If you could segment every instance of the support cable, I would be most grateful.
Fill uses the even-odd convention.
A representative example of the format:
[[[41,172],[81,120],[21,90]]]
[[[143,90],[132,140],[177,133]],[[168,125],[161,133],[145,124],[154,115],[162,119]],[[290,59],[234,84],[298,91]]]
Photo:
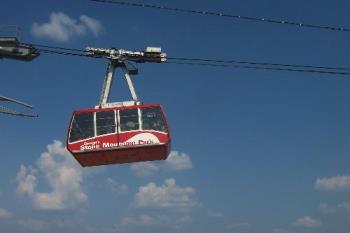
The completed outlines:
[[[224,13],[220,12],[189,9],[181,8],[171,7],[160,5],[154,5],[135,2],[128,1],[112,0],[89,0],[89,1],[108,4],[114,4],[124,6],[136,7],[143,8],[147,8],[159,10],[178,12],[201,15],[204,16],[212,16],[229,18],[239,20],[253,21],[267,23],[286,25],[292,26],[309,28],[325,30],[344,32],[350,32],[350,28],[331,26],[322,25],[306,23],[292,21],[260,17],[244,16]]]
[[[236,68],[252,69],[261,70],[284,71],[291,72],[314,73],[326,74],[335,75],[350,75],[350,72],[332,71],[319,70],[311,69],[302,69],[282,68],[277,67],[259,66],[238,65],[232,64],[218,64],[212,63],[194,62],[190,62],[184,61],[186,62],[176,61],[168,61],[165,63],[183,65],[205,66],[217,67]]]
[[[350,67],[339,67],[319,66],[296,64],[273,63],[265,62],[257,62],[251,61],[233,60],[213,59],[197,58],[175,57],[167,57],[168,61],[165,63],[172,64],[182,65],[205,66],[218,67],[251,69],[262,70],[284,71],[291,72],[316,73],[334,75],[350,75]],[[38,45],[37,43],[38,50],[44,53],[53,54],[73,56],[95,58],[101,58],[101,57],[92,55],[88,55],[84,53],[85,51],[81,49],[67,48],[45,45]]]

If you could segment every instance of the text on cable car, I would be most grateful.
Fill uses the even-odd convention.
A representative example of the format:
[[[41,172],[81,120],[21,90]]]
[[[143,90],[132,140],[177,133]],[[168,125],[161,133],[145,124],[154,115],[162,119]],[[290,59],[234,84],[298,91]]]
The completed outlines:
[[[134,146],[147,145],[155,144],[157,143],[150,139],[149,140],[145,140],[139,139],[140,140],[133,141],[119,142],[121,143],[113,142],[103,142],[101,147],[101,143],[100,141],[88,142],[84,142],[84,144],[80,146],[80,150],[83,151],[91,150],[95,150],[103,148],[107,148],[124,147]]]

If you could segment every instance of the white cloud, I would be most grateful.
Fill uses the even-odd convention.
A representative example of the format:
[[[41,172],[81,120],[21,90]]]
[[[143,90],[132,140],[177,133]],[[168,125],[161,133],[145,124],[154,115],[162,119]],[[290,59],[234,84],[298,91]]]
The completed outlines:
[[[186,216],[183,216],[177,219],[175,222],[176,225],[174,226],[177,228],[181,228],[183,226],[192,222],[192,218],[190,216],[184,215]]]
[[[313,218],[309,216],[306,216],[298,219],[294,222],[294,226],[306,228],[318,228],[322,226],[322,221],[317,219],[313,219]]]
[[[114,193],[119,194],[127,194],[128,192],[128,186],[125,184],[121,184],[117,182],[111,178],[107,178],[106,180],[106,184]]]
[[[103,28],[101,22],[93,18],[86,15],[81,15],[79,18],[82,23],[85,24],[85,25],[96,37],[101,33],[102,29]]]
[[[20,166],[20,170],[17,174],[16,180],[18,184],[17,185],[17,193],[21,194],[25,194],[32,195],[37,185],[36,170],[35,171],[32,167],[28,167],[28,168],[23,165]]]
[[[343,202],[345,203],[342,203],[335,205],[322,204],[320,205],[320,209],[323,214],[331,214],[336,213],[340,211],[345,212],[350,212],[350,203],[347,202]]]
[[[348,176],[338,176],[327,178],[318,178],[315,183],[315,188],[319,190],[332,191],[337,191],[350,190],[350,175],[346,175]]]
[[[178,210],[185,211],[189,210],[197,204],[194,198],[196,192],[194,188],[190,187],[185,187],[183,188],[176,185],[176,182],[173,178],[165,180],[163,185],[159,186],[152,182],[149,183],[145,186],[141,186],[135,196],[134,202],[136,207],[141,208],[152,208],[173,209]]]
[[[133,173],[137,176],[142,177],[146,177],[151,175],[160,170],[160,167],[156,164],[153,162],[139,162],[141,163],[136,163],[131,165],[130,168]]]
[[[45,38],[55,40],[55,41],[66,42],[75,37],[80,37],[85,35],[89,32],[93,33],[95,37],[98,36],[102,30],[102,24],[97,20],[85,15],[81,15],[78,20],[73,19],[67,15],[61,12],[51,12],[49,22],[41,24],[37,23],[38,22],[33,23],[31,31],[34,36],[41,38]]]
[[[43,231],[49,228],[49,223],[43,220],[30,219],[26,219],[24,220],[20,220],[17,222],[18,224],[26,229],[33,231]]]
[[[156,217],[143,214],[144,215],[142,215],[135,217],[126,217],[121,220],[121,224],[124,225],[130,226],[147,227],[154,227],[167,225],[170,223],[170,219],[165,216],[156,216]]]
[[[8,218],[12,217],[12,213],[11,213],[7,210],[3,208],[0,208],[0,219],[7,218]]]
[[[273,229],[272,233],[289,233],[289,231],[285,229],[281,228],[275,228],[277,229]]]
[[[73,226],[73,223],[67,224],[68,223],[60,219],[48,220],[36,219],[28,218],[26,219],[20,219],[16,221],[17,224],[28,230],[37,232],[38,231],[47,232],[54,229],[61,229],[59,230],[70,228],[68,227]],[[76,224],[76,222],[74,222],[74,227]]]
[[[192,168],[192,162],[190,158],[187,154],[176,151],[171,151],[171,152],[166,161],[165,160],[166,167],[172,170],[176,170],[180,171],[181,170],[187,170]]]
[[[168,157],[167,160],[159,162],[160,163],[154,162],[144,162],[132,164],[130,167],[131,171],[137,176],[141,177],[145,177],[150,176],[157,172],[164,171],[179,171],[191,169],[193,167],[192,164],[191,158],[185,153],[180,152],[176,151],[171,151],[171,152]]]
[[[66,149],[61,142],[55,140],[53,143],[47,146],[47,152],[42,153],[37,162],[37,169],[35,169],[21,165],[20,170],[17,175],[17,193],[21,195],[26,195],[31,199],[35,208],[40,209],[46,209],[57,210],[77,207],[79,205],[87,201],[88,197],[83,191],[81,186],[83,179],[82,169]],[[38,173],[44,175],[48,185],[53,190],[50,192],[43,192],[37,191],[38,181]]]
[[[220,212],[215,212],[208,210],[207,212],[208,216],[216,218],[220,218],[224,217],[224,214]]]
[[[348,202],[344,202],[337,205],[338,210],[339,209],[347,212],[350,212],[350,203]]]
[[[170,228],[175,229],[179,229],[188,224],[192,222],[192,218],[186,215],[179,217],[172,216],[172,217],[165,215],[153,215],[155,216],[150,215],[142,214],[138,216],[126,217],[122,218],[121,220],[118,228],[123,227],[132,228],[136,227],[141,228],[165,228],[169,230]]]
[[[323,204],[325,203],[321,204],[320,205],[320,210],[323,214],[327,214],[334,213],[337,211],[337,208],[333,206],[331,206],[327,204]]]
[[[226,226],[226,229],[233,230],[244,228],[250,227],[250,224],[246,222],[242,222],[240,223],[231,223]]]

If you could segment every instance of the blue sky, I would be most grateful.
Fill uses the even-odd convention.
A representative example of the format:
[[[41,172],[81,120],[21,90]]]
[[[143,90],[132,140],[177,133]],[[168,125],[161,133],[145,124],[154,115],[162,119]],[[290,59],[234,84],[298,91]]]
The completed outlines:
[[[152,163],[130,164],[81,169],[64,148],[67,125],[73,109],[92,108],[98,101],[107,61],[94,59],[42,54],[39,58],[29,63],[4,59],[0,61],[1,73],[0,94],[32,103],[40,116],[37,120],[1,115],[0,136],[1,157],[0,172],[0,231],[13,233],[30,232],[183,232],[301,233],[347,233],[350,228],[350,143],[349,78],[342,76],[250,70],[214,67],[183,66],[168,64],[141,64],[134,84],[140,99],[147,103],[160,102],[166,110],[172,133],[172,153],[169,160]],[[22,1],[20,8],[18,2],[6,0],[2,4],[1,24],[17,24],[22,28],[21,38],[23,42],[77,48],[89,46],[141,50],[147,46],[160,46],[171,57],[195,57],[336,66],[349,66],[348,55],[350,34],[257,23],[92,3],[84,0],[74,1]],[[235,14],[285,19],[327,25],[350,26],[348,14],[349,1],[288,1],[266,0],[226,1],[164,0],[143,2],[179,7],[207,9]],[[125,83],[119,78],[122,73],[118,73],[112,92],[112,100],[123,100],[129,98]]]

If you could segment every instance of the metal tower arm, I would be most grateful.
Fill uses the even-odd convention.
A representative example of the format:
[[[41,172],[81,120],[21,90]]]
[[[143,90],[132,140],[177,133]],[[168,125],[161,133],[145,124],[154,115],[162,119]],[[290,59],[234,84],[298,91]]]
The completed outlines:
[[[7,108],[2,106],[0,106],[0,113],[12,115],[18,116],[31,117],[38,117],[38,115],[37,114],[33,114],[23,113]]]
[[[36,114],[24,113],[16,111],[6,107],[0,106],[0,113],[6,114],[19,116],[32,117],[38,117],[38,115]],[[21,101],[13,99],[8,97],[2,96],[0,96],[0,101],[4,101],[11,102],[16,104],[21,105],[25,107],[33,109],[31,108],[34,108],[30,105]]]
[[[18,100],[13,99],[8,97],[2,96],[0,96],[0,101],[6,101],[15,103],[29,108],[33,108],[33,106]]]

